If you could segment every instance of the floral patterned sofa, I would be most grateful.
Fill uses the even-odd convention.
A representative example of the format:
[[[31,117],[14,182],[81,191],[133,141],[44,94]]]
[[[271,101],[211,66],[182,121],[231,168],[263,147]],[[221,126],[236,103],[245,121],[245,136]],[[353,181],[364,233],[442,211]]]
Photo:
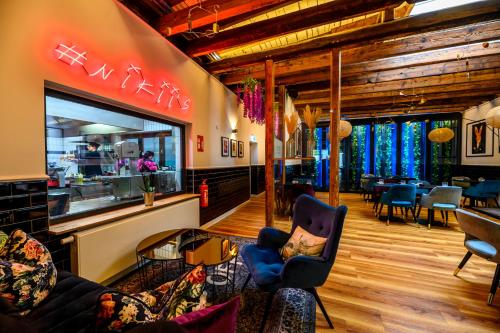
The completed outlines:
[[[235,332],[236,320],[239,307],[239,297],[222,304],[192,312],[187,312],[196,308],[192,298],[199,296],[203,288],[204,280],[198,269],[185,274],[183,278],[167,284],[156,290],[132,295],[123,294],[104,286],[79,277],[64,271],[56,271],[49,252],[43,245],[21,230],[16,230],[6,239],[5,234],[0,234],[0,333],[17,331],[25,333],[38,332],[62,333],[66,332],[83,333],[101,331],[110,331],[140,333],[166,332]],[[172,288],[168,299],[174,299],[180,307],[169,301],[169,306],[161,306],[168,288]],[[128,322],[132,317],[135,321],[133,325]]]

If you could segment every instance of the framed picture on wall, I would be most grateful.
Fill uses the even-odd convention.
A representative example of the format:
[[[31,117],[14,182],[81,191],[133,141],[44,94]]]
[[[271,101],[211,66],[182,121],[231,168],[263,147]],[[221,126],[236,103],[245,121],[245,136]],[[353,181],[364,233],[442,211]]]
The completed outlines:
[[[483,120],[474,121],[466,124],[466,157],[486,157],[493,156],[493,151],[494,133],[492,129],[488,127],[486,122],[483,118]]]
[[[229,138],[225,137],[221,137],[221,155],[222,157],[226,157],[229,156]]]
[[[238,141],[230,139],[232,140],[230,140],[231,144],[231,157],[237,157],[237,142]]]
[[[244,156],[244,142],[240,141],[238,141],[238,156],[239,158],[243,158]]]

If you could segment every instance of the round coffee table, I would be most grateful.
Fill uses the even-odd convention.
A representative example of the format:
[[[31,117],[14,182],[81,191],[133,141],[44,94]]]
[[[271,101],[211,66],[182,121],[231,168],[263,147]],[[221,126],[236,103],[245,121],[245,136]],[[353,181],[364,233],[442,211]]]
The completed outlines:
[[[238,252],[238,246],[223,236],[215,234],[199,229],[176,229],[162,232],[149,236],[137,245],[136,251],[138,266],[140,270],[141,286],[149,289],[153,288],[153,281],[158,279],[158,266],[161,275],[162,273],[161,281],[165,282],[169,273],[176,268],[179,269],[179,276],[185,271],[185,266],[195,266],[202,263],[206,266],[208,271],[207,282],[213,285],[226,285],[226,293],[230,284],[234,293],[234,277],[236,268]],[[221,271],[218,267],[225,264],[226,268]],[[233,268],[231,274],[231,265]]]

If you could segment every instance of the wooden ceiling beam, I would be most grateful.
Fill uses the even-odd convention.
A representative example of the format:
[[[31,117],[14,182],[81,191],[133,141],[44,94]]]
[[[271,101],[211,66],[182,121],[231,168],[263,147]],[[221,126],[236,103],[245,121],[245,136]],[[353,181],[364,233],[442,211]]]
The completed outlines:
[[[422,76],[427,76],[457,72],[465,70],[476,70],[497,67],[500,54],[500,42],[490,43],[487,49],[481,44],[477,44],[450,49],[433,51],[411,55],[407,55],[401,58],[388,58],[370,62],[345,65],[342,72],[344,85],[348,85],[375,82],[380,82]],[[304,61],[303,66],[297,63],[295,67],[290,67],[286,70],[277,66],[276,80],[285,84],[292,81],[291,77],[302,77],[316,73],[323,73],[327,70],[328,66],[319,67],[315,61],[308,64]],[[222,82],[227,85],[237,84],[243,81],[249,74],[237,73],[239,74],[230,73],[220,78]],[[260,75],[250,75],[256,79],[261,79]],[[457,55],[468,60],[457,60]],[[300,82],[313,82],[308,79]],[[470,64],[466,68],[466,61]],[[326,78],[319,76],[320,80]]]
[[[283,0],[254,0],[250,1],[232,0],[206,0],[202,2],[202,7],[210,12],[197,8],[198,4],[168,14],[161,17],[156,24],[156,29],[163,34],[169,36],[188,31],[189,30],[188,21],[189,13],[191,9],[191,24],[193,30],[220,21],[231,18],[238,15],[249,14],[255,15],[257,11],[260,13],[264,10],[271,10],[274,6],[278,5],[282,6],[297,1]],[[217,17],[215,14],[215,9],[217,12]]]
[[[484,101],[493,99],[500,91],[500,86],[498,87],[489,87],[484,89],[480,89],[461,91],[454,91],[450,92],[429,94],[425,93],[423,95],[419,94],[416,96],[401,96],[397,91],[395,95],[386,97],[367,99],[345,100],[342,101],[342,107],[357,107],[383,105],[381,104],[390,105],[396,103],[409,103],[413,102],[418,103],[422,96],[427,101],[426,104],[435,100],[460,99],[480,99]],[[328,102],[329,91],[322,91],[320,92],[316,92],[304,94],[299,94],[298,98],[292,102],[296,105],[315,104]]]
[[[271,58],[275,61],[281,61],[287,59],[295,58],[318,51],[325,51],[332,48],[340,48],[345,49],[359,47],[369,43],[371,44],[422,33],[450,29],[480,22],[500,19],[500,3],[495,0],[484,1],[456,7],[396,20],[332,36],[320,38],[300,44],[258,53],[222,60],[207,67],[212,72],[230,68],[237,68],[263,62],[266,58]]]
[[[263,21],[250,24],[218,33],[210,38],[203,37],[190,43],[186,50],[187,54],[192,57],[204,55],[213,52],[267,39],[273,37],[278,37],[282,35],[333,22],[396,7],[403,2],[400,0],[337,0],[273,18]]]

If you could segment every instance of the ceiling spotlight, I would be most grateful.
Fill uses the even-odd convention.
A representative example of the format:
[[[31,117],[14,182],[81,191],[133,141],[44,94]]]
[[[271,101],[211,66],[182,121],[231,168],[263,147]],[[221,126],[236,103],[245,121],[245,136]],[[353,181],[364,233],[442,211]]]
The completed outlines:
[[[425,104],[427,101],[428,100],[424,97],[422,97],[419,102],[420,105]]]

